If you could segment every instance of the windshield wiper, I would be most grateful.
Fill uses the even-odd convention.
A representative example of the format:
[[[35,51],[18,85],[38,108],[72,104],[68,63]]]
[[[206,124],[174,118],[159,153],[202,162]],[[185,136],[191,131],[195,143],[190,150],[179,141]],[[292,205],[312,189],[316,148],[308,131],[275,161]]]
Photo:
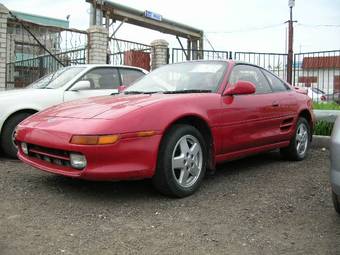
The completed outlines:
[[[123,93],[127,95],[128,94],[150,94],[159,93],[163,93],[159,91],[144,92],[142,91],[126,91]]]
[[[191,90],[186,90],[170,91],[166,91],[162,93],[167,94],[173,94],[188,93],[208,93],[212,92],[211,90],[207,90],[193,89],[189,89]]]
[[[45,86],[44,89],[51,89],[53,88],[48,88],[48,86],[52,81],[54,77],[57,72],[58,71],[54,72],[51,76],[51,77]]]

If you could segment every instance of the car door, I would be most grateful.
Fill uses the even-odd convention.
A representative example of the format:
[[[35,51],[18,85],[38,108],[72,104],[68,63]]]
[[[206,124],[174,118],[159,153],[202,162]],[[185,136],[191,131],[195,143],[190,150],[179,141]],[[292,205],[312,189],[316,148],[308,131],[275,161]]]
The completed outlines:
[[[273,91],[273,96],[275,99],[276,109],[278,117],[274,122],[275,128],[274,132],[276,140],[281,141],[289,139],[291,131],[294,125],[295,118],[297,114],[298,108],[297,101],[295,96],[295,92],[279,78],[273,74],[266,70],[261,69],[268,81]]]
[[[247,95],[222,96],[222,116],[221,121],[223,142],[222,143],[222,153],[225,154],[240,151],[273,143],[276,140],[272,137],[273,135],[274,121],[277,116],[277,112],[272,90],[267,80],[259,68],[251,65],[241,64],[234,65],[234,67],[229,78],[228,86],[233,86],[238,80],[250,81],[256,86],[256,90],[255,94]]]
[[[86,73],[72,85],[69,89],[64,92],[64,101],[68,101],[83,98],[98,96],[109,95],[113,94],[118,93],[118,88],[121,83],[120,77],[117,68],[111,67],[98,67],[90,70]],[[83,86],[79,89],[78,85],[85,80],[87,82],[82,84],[88,84],[88,86]]]

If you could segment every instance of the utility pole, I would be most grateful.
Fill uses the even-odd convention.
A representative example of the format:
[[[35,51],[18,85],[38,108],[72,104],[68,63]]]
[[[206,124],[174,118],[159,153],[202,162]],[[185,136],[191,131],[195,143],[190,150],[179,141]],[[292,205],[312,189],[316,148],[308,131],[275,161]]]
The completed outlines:
[[[292,84],[292,80],[293,64],[293,19],[292,10],[295,4],[295,0],[289,0],[288,3],[288,5],[290,9],[290,18],[288,22],[288,50],[287,69],[287,82],[291,84]]]

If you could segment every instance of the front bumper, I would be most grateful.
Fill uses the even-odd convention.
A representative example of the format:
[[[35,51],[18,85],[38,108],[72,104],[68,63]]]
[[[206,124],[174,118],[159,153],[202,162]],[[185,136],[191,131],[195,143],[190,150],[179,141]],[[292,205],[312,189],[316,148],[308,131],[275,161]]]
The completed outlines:
[[[338,170],[331,169],[331,183],[332,189],[339,197],[340,195],[340,171]]]
[[[331,145],[330,154],[331,163],[330,172],[330,179],[332,188],[335,193],[339,196],[340,196],[340,148],[340,118],[337,118],[337,119],[333,127],[332,135],[331,138],[331,142],[330,147]]]
[[[337,142],[337,140],[333,136],[331,140],[331,146],[330,157],[331,161],[330,176],[330,180],[333,192],[334,191],[339,197],[340,195],[340,156],[339,158],[340,152],[340,142]]]
[[[91,180],[116,180],[149,178],[153,176],[156,166],[158,149],[162,135],[158,134],[148,137],[135,137],[132,135],[125,135],[114,144],[106,145],[78,145],[70,144],[69,142],[72,135],[64,132],[50,131],[33,128],[22,128],[18,131],[16,139],[19,143],[24,142],[31,145],[39,146],[53,150],[63,151],[67,153],[73,152],[85,155],[87,161],[87,165],[84,169],[80,170],[75,169],[70,166],[58,165],[43,159],[24,154],[19,145],[18,156],[20,160],[32,166],[47,172],[72,177]]]

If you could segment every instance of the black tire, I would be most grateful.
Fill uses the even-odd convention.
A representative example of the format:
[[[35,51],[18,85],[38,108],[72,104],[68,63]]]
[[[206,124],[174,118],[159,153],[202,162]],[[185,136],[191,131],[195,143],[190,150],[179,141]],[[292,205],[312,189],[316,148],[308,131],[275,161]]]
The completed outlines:
[[[183,124],[177,124],[170,128],[170,130],[165,135],[160,146],[159,152],[156,172],[152,180],[154,187],[162,194],[175,197],[185,197],[194,193],[199,187],[202,181],[206,171],[207,159],[207,147],[204,138],[198,130],[192,126]],[[191,151],[194,146],[190,147],[190,139],[196,139],[194,143],[199,143],[200,151],[196,154],[199,156],[193,156],[194,154],[187,156],[180,152],[184,157],[189,157],[184,159],[185,164],[190,166],[184,166],[182,170],[180,169],[172,169],[172,159],[181,148],[180,140],[182,142],[184,138]],[[176,176],[178,171],[180,176],[182,171],[187,173],[187,180],[191,179],[193,183],[187,187],[183,187],[179,182],[181,182],[176,178],[185,179]],[[195,159],[200,161],[196,165],[200,165],[201,169],[197,175],[191,175],[190,170],[191,172],[190,164],[193,169],[193,162]],[[189,139],[189,143],[185,139]]]
[[[30,113],[17,113],[9,118],[5,123],[2,130],[0,139],[1,147],[4,153],[8,156],[12,158],[16,158],[17,156],[17,148],[15,144],[13,143],[12,136],[15,129],[18,124],[25,119],[31,115]]]
[[[295,161],[300,161],[306,158],[310,145],[311,131],[310,125],[306,119],[302,117],[300,117],[297,122],[296,127],[296,129],[288,147],[282,148],[280,150],[282,156],[287,159]],[[300,153],[297,148],[298,144],[298,139],[297,141],[299,127],[303,126],[306,127],[307,134],[307,138],[306,142],[307,144],[304,153]]]
[[[336,195],[334,191],[332,191],[332,198],[334,207],[336,212],[340,215],[340,200],[339,196]]]

